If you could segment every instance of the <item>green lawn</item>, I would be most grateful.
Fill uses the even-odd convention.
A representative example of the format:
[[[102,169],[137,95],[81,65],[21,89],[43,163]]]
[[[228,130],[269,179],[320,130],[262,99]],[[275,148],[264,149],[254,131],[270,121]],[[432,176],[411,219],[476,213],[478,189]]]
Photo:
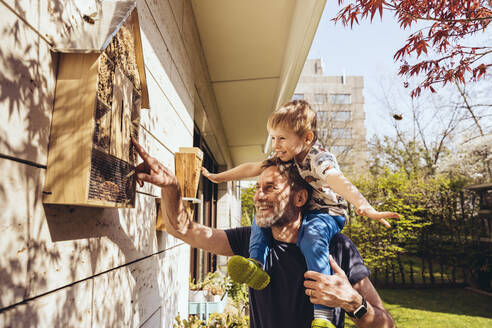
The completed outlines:
[[[380,289],[379,292],[384,302],[385,306],[392,315],[398,328],[481,328],[492,327],[492,297],[478,294],[472,292],[464,289],[422,289],[418,290],[406,289]],[[355,327],[348,319],[346,327]]]

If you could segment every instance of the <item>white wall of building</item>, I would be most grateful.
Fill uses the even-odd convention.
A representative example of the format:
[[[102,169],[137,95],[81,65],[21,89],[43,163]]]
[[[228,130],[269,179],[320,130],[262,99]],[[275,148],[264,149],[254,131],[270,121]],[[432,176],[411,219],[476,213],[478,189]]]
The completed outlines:
[[[158,189],[147,186],[138,190],[135,209],[106,209],[43,205],[42,201],[55,88],[58,55],[50,52],[49,35],[55,33],[70,33],[74,20],[80,19],[80,2],[53,0],[29,1],[0,0],[0,32],[2,43],[0,51],[0,169],[4,177],[0,185],[0,250],[0,327],[171,327],[175,316],[187,313],[189,265],[189,246],[167,234],[155,230],[155,198],[161,196]],[[207,114],[217,111],[190,1],[186,0],[137,0],[150,102],[150,109],[142,110],[140,141],[152,155],[174,170],[174,154],[179,148],[192,146],[194,123],[199,116],[202,127],[207,125]],[[220,211],[226,213],[231,191],[225,187]],[[237,219],[237,204],[229,210],[230,222]]]

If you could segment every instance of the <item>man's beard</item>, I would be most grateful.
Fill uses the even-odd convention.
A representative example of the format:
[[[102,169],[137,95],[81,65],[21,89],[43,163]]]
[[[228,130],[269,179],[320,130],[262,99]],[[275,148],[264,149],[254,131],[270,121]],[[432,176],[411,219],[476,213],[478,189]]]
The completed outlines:
[[[285,225],[291,222],[295,217],[295,212],[292,198],[291,200],[290,198],[286,205],[276,213],[273,213],[267,216],[262,217],[257,215],[256,218],[256,222],[257,226],[263,228],[276,227],[280,227]]]

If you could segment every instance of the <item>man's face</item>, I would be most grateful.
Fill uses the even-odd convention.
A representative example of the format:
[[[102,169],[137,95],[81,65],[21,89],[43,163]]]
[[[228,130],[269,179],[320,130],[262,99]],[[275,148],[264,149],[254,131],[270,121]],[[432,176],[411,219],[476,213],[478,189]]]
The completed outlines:
[[[294,218],[295,212],[295,206],[291,200],[294,192],[290,187],[287,178],[281,175],[276,167],[272,166],[264,170],[259,177],[256,187],[256,193],[254,198],[256,210],[256,224],[260,227],[265,227],[280,226],[289,222]]]

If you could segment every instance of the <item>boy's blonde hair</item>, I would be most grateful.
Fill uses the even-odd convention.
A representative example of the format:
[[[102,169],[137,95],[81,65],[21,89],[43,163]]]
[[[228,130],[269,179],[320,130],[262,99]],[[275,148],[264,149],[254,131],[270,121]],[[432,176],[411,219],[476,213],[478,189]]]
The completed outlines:
[[[271,114],[267,123],[267,128],[270,129],[279,127],[288,129],[294,132],[298,136],[302,138],[309,131],[313,132],[314,136],[313,142],[317,140],[317,117],[316,113],[306,100],[293,100],[286,103]]]

